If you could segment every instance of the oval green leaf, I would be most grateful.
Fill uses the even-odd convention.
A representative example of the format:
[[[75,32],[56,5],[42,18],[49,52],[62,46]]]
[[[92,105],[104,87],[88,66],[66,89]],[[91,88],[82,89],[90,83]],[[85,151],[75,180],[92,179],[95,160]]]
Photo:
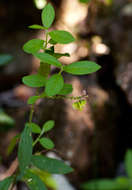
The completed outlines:
[[[5,178],[4,180],[0,181],[0,190],[9,190],[9,188],[13,182],[14,181],[14,177],[12,176]]]
[[[89,74],[97,71],[102,67],[94,62],[90,61],[78,61],[80,62],[75,62],[68,65],[64,66],[64,71],[71,74],[80,75]]]
[[[52,24],[54,20],[55,16],[55,12],[53,7],[49,2],[44,8],[42,12],[41,19],[42,17],[42,22],[43,26],[47,28],[48,29]]]
[[[41,87],[45,86],[46,78],[43,76],[38,74],[34,74],[32,75],[25,76],[22,78],[22,82],[26,85],[32,87]]]
[[[36,101],[41,97],[37,96],[32,96],[28,99],[27,103],[29,104],[33,104],[37,102]]]
[[[54,144],[52,140],[48,138],[44,137],[45,138],[41,138],[39,141],[42,146],[47,149],[49,149],[49,150],[54,148]]]
[[[70,84],[64,84],[63,88],[59,93],[59,95],[67,95],[71,93],[72,93],[73,89],[72,85]]]
[[[41,60],[43,62],[48,64],[53,65],[57,67],[61,67],[61,63],[54,57],[53,56],[46,53],[35,53],[34,56]]]
[[[44,124],[42,128],[43,133],[50,131],[54,126],[55,124],[56,123],[52,120],[50,120],[45,123]]]
[[[19,165],[21,173],[25,173],[24,172],[26,168],[30,163],[32,155],[32,140],[31,129],[26,123],[26,125],[21,135],[21,136],[18,148],[18,157]]]
[[[32,164],[38,168],[42,170],[46,171],[53,174],[66,174],[72,172],[73,170],[70,166],[66,164],[62,161],[56,159],[50,158],[43,156],[33,156],[32,159]]]
[[[31,170],[27,170],[25,175],[24,176],[23,181],[26,183],[30,190],[47,190],[46,186],[45,185],[41,179],[36,175],[33,173],[29,171]]]
[[[63,44],[67,44],[72,42],[75,41],[75,40],[71,33],[67,32],[68,31],[58,30],[54,30],[50,32],[49,33],[49,34],[52,39],[53,40],[58,43]]]
[[[41,49],[43,49],[44,40],[37,39],[33,39],[31,40],[30,40],[24,44],[23,49],[25,52],[30,54],[31,53],[32,54],[37,52]]]
[[[35,24],[28,27],[31,29],[44,29],[46,28],[40,25]]]
[[[41,132],[41,128],[35,123],[27,123],[27,124],[31,129],[32,133],[40,134]]]
[[[49,96],[53,96],[59,93],[63,87],[64,83],[63,77],[59,74],[55,74],[53,75],[47,80],[45,88],[45,93]]]

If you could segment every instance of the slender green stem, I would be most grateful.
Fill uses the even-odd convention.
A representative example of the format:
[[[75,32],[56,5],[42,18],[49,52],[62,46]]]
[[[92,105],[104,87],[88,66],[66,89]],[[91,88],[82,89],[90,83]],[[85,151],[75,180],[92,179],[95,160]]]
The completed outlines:
[[[33,146],[35,146],[39,140],[41,136],[40,134],[33,143]]]
[[[29,123],[33,122],[32,121],[34,110],[35,104],[32,104],[29,117]]]
[[[32,121],[34,111],[35,105],[36,104],[32,104],[32,106],[30,112],[29,119],[29,123],[33,122]],[[48,30],[46,30],[46,37],[45,41],[44,52],[46,48],[47,48],[48,42]],[[36,95],[38,95],[38,89],[36,92]]]
[[[46,48],[47,48],[48,42],[48,31],[46,31],[46,37],[45,41],[44,52]]]
[[[61,95],[57,95],[55,96],[44,96],[44,98],[58,99],[66,99],[75,100],[79,100],[83,98],[88,98],[88,95],[76,96],[69,96]]]
[[[30,111],[29,122],[30,124],[32,121],[32,119],[34,111],[35,104],[33,104]],[[46,32],[46,37],[45,41],[44,52],[46,48],[47,48],[48,42],[48,29]],[[39,140],[41,136],[41,133],[33,143],[33,145],[34,147]],[[36,91],[37,96],[38,95],[38,91]]]
[[[35,146],[41,137],[44,133],[44,127],[41,132],[34,142],[33,141],[33,146]]]
[[[63,66],[62,64],[61,69],[58,74],[61,74],[63,71]]]

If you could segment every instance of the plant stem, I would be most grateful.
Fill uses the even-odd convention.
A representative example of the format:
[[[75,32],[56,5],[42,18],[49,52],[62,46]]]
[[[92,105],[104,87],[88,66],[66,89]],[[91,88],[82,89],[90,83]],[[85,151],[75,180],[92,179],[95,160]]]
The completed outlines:
[[[44,96],[44,98],[57,99],[64,99],[77,100],[81,100],[83,98],[88,98],[89,96],[88,95],[76,96],[69,96],[61,95],[58,95],[54,96]]]
[[[33,104],[32,105],[30,112],[29,119],[29,123],[33,122],[32,121],[34,111],[35,107],[35,103]],[[48,43],[48,30],[46,30],[46,38],[45,40],[46,42],[45,41],[44,52],[47,47]],[[38,138],[33,142],[33,146],[35,146],[37,142],[38,142],[40,137],[41,137],[41,133]],[[36,95],[40,94],[38,92],[38,88],[36,91]]]
[[[29,123],[33,122],[32,121],[34,111],[35,105],[36,104],[32,104],[29,117]],[[48,30],[46,30],[46,37],[45,41],[44,52],[46,48],[47,48],[48,42]],[[36,90],[36,95],[38,95],[38,90]]]
[[[32,145],[33,145],[33,147],[36,145],[39,140],[41,136],[39,135],[35,141],[34,141]]]
[[[29,119],[29,123],[33,122],[32,121],[34,110],[35,104],[32,104],[32,106],[30,112]]]
[[[48,31],[46,29],[46,37],[45,41],[44,52],[46,48],[47,48],[48,42]]]

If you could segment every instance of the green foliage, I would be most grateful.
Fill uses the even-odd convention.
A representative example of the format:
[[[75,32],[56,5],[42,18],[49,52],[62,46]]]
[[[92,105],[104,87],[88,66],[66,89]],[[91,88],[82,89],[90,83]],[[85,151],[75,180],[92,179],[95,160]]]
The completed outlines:
[[[55,159],[46,157],[41,155],[42,156],[33,156],[32,159],[32,163],[33,165],[41,170],[43,170],[50,173],[55,174],[65,174],[69,173],[73,171],[73,169],[62,161]]]
[[[34,168],[30,169],[33,173],[40,177],[40,178],[44,183],[46,186],[52,189],[56,190],[57,189],[57,185],[56,181],[55,181],[50,173],[40,170],[37,168]]]
[[[35,24],[28,27],[31,29],[42,29],[42,30],[46,28],[40,25]]]
[[[41,130],[39,130],[39,131],[39,135],[33,143],[33,146],[35,146],[39,141],[40,143],[43,147],[47,149],[51,149],[51,146],[53,149],[54,145],[54,144],[50,139],[46,138],[41,138],[44,134],[45,133],[51,130],[54,126],[54,121],[52,120],[50,120],[45,123],[43,125]],[[37,125],[34,123],[28,123],[28,124],[32,129],[32,125]],[[37,127],[34,128],[39,128],[40,129],[40,127],[39,126]],[[38,132],[38,129],[36,129],[37,130]],[[48,146],[49,144],[49,148]]]
[[[40,66],[38,70],[38,73],[41,75],[46,77],[47,78],[50,73],[50,65],[46,63],[42,62],[40,62]]]
[[[29,98],[27,102],[29,104],[35,104],[36,102],[40,97],[38,96],[33,96],[29,97]]]
[[[91,0],[78,0],[82,3],[87,3],[91,2]]]
[[[23,132],[22,132],[19,144],[18,151],[18,157],[20,172],[23,173],[24,173],[26,168],[29,166],[32,156],[32,140],[31,129],[26,123],[26,125]]]
[[[31,123],[33,122],[29,123],[28,124],[28,125],[31,129],[32,133],[40,134],[41,132],[41,128],[35,123]]]
[[[124,190],[125,189],[129,189],[129,183],[131,183],[131,179],[130,181],[127,177],[118,177],[115,179],[118,184],[120,184],[122,190],[123,189]]]
[[[98,71],[101,67],[94,62],[88,61],[78,61],[80,62],[75,62],[71,64],[64,66],[64,71],[65,71],[72,74],[79,75],[89,74],[94,72]]]
[[[88,190],[131,190],[132,188],[132,150],[129,149],[126,153],[125,158],[125,162],[126,170],[128,177],[118,177],[114,179],[104,179],[92,180],[85,183],[81,186],[83,188],[81,189]]]
[[[14,177],[12,176],[9,177],[1,181],[0,182],[0,190],[8,190],[12,183],[13,183],[14,179]]]
[[[84,190],[88,190],[86,189],[91,190],[96,190],[94,189],[101,190],[116,190],[121,189],[121,185],[115,181],[113,180],[107,179],[103,179],[101,180],[96,180],[86,183],[82,186]]]
[[[14,128],[15,123],[14,119],[8,115],[2,110],[0,110],[0,131],[6,131],[12,128],[13,126]]]
[[[58,43],[54,41],[55,40],[50,39],[48,42],[49,44],[56,45]]]
[[[12,61],[13,57],[11,55],[7,54],[0,54],[0,67],[7,65],[8,63]]]
[[[81,100],[74,102],[72,105],[72,107],[76,110],[82,111],[84,107],[86,104],[86,100]]]
[[[57,67],[61,67],[61,63],[54,57],[46,53],[38,53],[34,54],[34,56],[41,60],[43,62],[48,64],[53,65]]]
[[[54,9],[50,3],[48,3],[45,7],[42,12],[42,22],[45,28],[46,26],[47,30],[52,24],[54,20],[55,16],[55,12]]]
[[[17,143],[20,138],[20,134],[19,134],[15,136],[14,136],[11,141],[8,147],[7,152],[8,157],[12,152],[14,149]]]
[[[22,81],[26,86],[37,88],[35,95],[30,97],[27,102],[31,107],[29,117],[29,121],[26,125],[20,136],[15,136],[12,140],[8,148],[8,154],[10,154],[19,140],[18,151],[18,161],[19,167],[14,174],[15,177],[11,177],[4,180],[0,182],[0,190],[9,190],[10,183],[14,183],[13,184],[12,188],[17,181],[23,181],[26,183],[30,190],[47,190],[47,186],[55,188],[51,174],[66,174],[72,172],[73,170],[70,166],[59,160],[42,156],[41,152],[36,154],[34,148],[38,142],[42,146],[41,149],[51,150],[55,146],[53,141],[49,138],[45,137],[45,134],[51,130],[54,126],[54,121],[50,120],[45,123],[41,127],[37,124],[33,122],[33,114],[35,110],[35,102],[41,98],[50,98],[54,99],[59,98],[64,98],[74,100],[73,107],[78,110],[81,111],[86,103],[85,97],[86,99],[87,95],[79,96],[80,97],[69,96],[70,93],[72,93],[73,89],[72,85],[64,83],[64,80],[62,74],[63,71],[73,74],[78,75],[87,74],[95,72],[101,67],[94,62],[85,60],[86,61],[80,61],[67,65],[63,65],[58,59],[63,56],[70,56],[70,53],[63,53],[55,52],[54,46],[58,43],[63,44],[67,44],[75,41],[75,40],[71,33],[61,30],[52,30],[48,31],[48,29],[52,24],[55,18],[55,12],[53,7],[49,2],[44,8],[41,15],[43,27],[36,24],[28,27],[34,29],[40,29],[45,30],[45,40],[37,39],[28,40],[23,47],[23,50],[27,53],[31,54],[40,60],[40,65],[38,71],[34,74],[22,77]],[[51,65],[58,68],[60,70],[51,76]],[[6,57],[4,61],[8,61],[10,57]]]
[[[54,144],[52,140],[48,138],[44,137],[39,140],[39,141],[42,146],[46,149],[53,149],[54,148]]]
[[[48,96],[53,96],[59,93],[62,88],[63,88],[64,82],[63,77],[59,74],[55,74],[53,75],[47,80],[45,88],[45,92],[47,95]]]
[[[73,89],[72,85],[71,84],[67,84],[65,83],[63,87],[59,93],[59,95],[68,95],[68,94],[72,93]]]
[[[132,178],[132,150],[128,150],[125,156],[125,163],[126,171],[128,175],[128,177]]]
[[[24,76],[22,79],[22,80],[24,84],[30,87],[41,87],[45,86],[46,78],[43,76],[39,74],[32,74],[34,75]]]
[[[53,128],[55,123],[54,122],[53,120],[50,120],[48,121],[43,125],[41,134],[43,134],[45,131],[45,133],[49,131]]]
[[[46,186],[45,185],[41,179],[36,175],[33,173],[29,171],[31,170],[27,170],[25,175],[24,176],[23,181],[26,183],[30,190],[47,190]]]
[[[50,50],[46,50],[46,53],[48,53],[58,59],[64,56],[69,57],[70,57],[70,54],[68,53],[54,53],[54,52]]]
[[[49,34],[52,40],[53,40],[58,43],[63,44],[67,44],[72,42],[75,41],[74,36],[73,38],[72,34],[69,33],[69,32],[61,30],[54,30],[50,32],[49,33]]]
[[[31,40],[30,40],[24,44],[23,49],[25,52],[31,54],[29,53],[33,54],[37,52],[41,49],[43,49],[44,40],[37,39],[33,39]]]

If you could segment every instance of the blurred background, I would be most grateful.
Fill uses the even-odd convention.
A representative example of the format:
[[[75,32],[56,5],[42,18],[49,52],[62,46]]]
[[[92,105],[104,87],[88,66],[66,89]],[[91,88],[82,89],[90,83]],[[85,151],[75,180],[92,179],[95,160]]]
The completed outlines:
[[[67,183],[66,190],[74,189],[79,190],[81,184],[89,179],[114,177],[122,174],[123,162],[125,153],[128,148],[132,148],[132,51],[132,0],[50,0],[55,9],[56,13],[55,21],[51,29],[57,29],[66,30],[72,33],[76,37],[76,42],[66,45],[57,45],[55,49],[58,52],[66,52],[70,53],[71,57],[64,57],[60,59],[63,63],[67,64],[74,61],[87,59],[95,61],[103,67],[96,73],[84,76],[72,76],[64,73],[65,80],[72,84],[74,88],[73,95],[78,96],[87,92],[89,97],[86,106],[82,112],[72,109],[72,102],[67,100],[42,100],[36,107],[36,112],[34,116],[34,121],[41,124],[50,119],[54,119],[56,124],[54,129],[50,134],[56,145],[56,149],[49,153],[69,162],[75,170],[74,173],[67,175],[66,182]],[[25,42],[31,39],[36,38],[43,39],[44,35],[44,31],[28,29],[28,26],[34,24],[41,24],[41,12],[47,1],[45,0],[25,0],[21,1],[15,0],[1,0],[0,3],[0,179],[7,175],[9,169],[17,155],[17,145],[11,154],[8,147],[12,138],[20,132],[24,128],[24,124],[28,119],[30,107],[25,103],[29,97],[34,94],[34,89],[27,87],[22,84],[21,78],[28,74],[35,73],[39,65],[38,60],[31,56],[23,52],[22,47]],[[22,190],[27,189],[22,184],[18,184],[17,189]],[[60,183],[58,177],[56,182]],[[52,72],[55,72],[54,67]]]

